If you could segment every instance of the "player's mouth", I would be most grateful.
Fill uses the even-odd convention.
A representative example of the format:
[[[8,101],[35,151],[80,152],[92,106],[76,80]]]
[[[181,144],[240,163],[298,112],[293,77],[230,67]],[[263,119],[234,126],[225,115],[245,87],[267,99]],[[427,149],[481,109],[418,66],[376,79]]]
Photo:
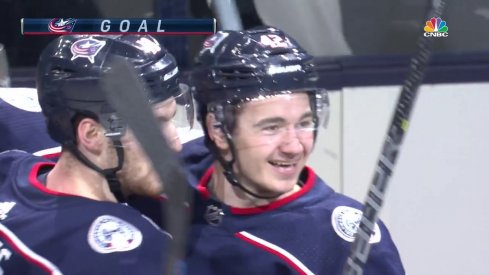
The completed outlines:
[[[273,161],[268,161],[270,164],[276,167],[281,167],[286,168],[296,166],[297,163],[295,162],[289,162]]]
[[[297,173],[296,172],[297,162],[279,161],[268,161],[268,163],[272,165],[275,171],[279,174],[286,177],[293,176]]]

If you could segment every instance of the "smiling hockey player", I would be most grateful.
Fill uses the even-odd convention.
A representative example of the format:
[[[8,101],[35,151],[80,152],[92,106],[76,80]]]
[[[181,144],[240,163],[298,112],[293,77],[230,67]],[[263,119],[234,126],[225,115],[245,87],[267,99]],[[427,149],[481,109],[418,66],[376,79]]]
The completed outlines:
[[[326,92],[318,86],[317,77],[311,56],[290,37],[275,28],[263,28],[239,32],[231,31],[219,32],[205,41],[192,72],[193,89],[199,110],[199,116],[205,132],[205,144],[213,153],[212,157],[207,156],[201,141],[190,142],[182,153],[188,167],[195,177],[194,188],[196,192],[195,210],[189,242],[188,267],[189,274],[340,274],[350,251],[350,246],[360,218],[362,204],[334,191],[319,178],[306,164],[313,149],[319,127],[327,115],[329,106]],[[364,274],[404,274],[404,270],[397,250],[385,225],[379,223],[371,240],[372,248]]]

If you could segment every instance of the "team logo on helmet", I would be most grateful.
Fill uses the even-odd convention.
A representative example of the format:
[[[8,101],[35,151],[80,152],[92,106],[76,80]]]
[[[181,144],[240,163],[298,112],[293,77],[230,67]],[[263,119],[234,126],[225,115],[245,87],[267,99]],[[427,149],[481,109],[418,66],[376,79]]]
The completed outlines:
[[[72,32],[73,29],[77,19],[69,18],[65,20],[62,18],[54,18],[49,22],[48,27],[48,28],[50,32],[61,33]]]
[[[142,242],[142,234],[138,228],[127,222],[119,218],[108,215],[104,215],[97,218],[90,227],[88,234],[88,242],[91,248],[97,252],[102,254],[117,252],[128,251],[137,248]]]
[[[351,242],[355,240],[354,236],[358,229],[363,212],[358,209],[346,206],[337,206],[333,211],[331,219],[333,228],[337,235],[346,241]],[[377,222],[375,225],[373,234],[370,239],[368,243],[376,243],[380,242],[381,238],[381,233]]]
[[[87,58],[93,65],[95,56],[96,56],[106,43],[105,41],[102,41],[91,38],[86,38],[78,40],[72,44],[71,48],[71,52],[73,55],[71,59],[72,60],[73,60],[79,57],[82,58]]]
[[[203,46],[203,47],[200,53],[203,53],[204,51],[208,51],[213,54],[216,48],[229,34],[230,33],[223,32],[219,32],[209,37],[204,41]]]
[[[222,210],[218,207],[214,205],[208,205],[205,214],[205,218],[206,220],[210,225],[217,226],[221,224],[224,214]]]

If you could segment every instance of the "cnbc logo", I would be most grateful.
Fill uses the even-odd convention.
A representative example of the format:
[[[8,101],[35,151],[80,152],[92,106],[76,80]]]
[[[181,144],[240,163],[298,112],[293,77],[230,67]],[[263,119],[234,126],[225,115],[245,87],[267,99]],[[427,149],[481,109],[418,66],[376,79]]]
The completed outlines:
[[[448,37],[448,28],[445,20],[444,22],[441,18],[437,17],[438,18],[432,18],[428,21],[426,21],[426,24],[424,28],[425,33],[424,34],[425,37]]]

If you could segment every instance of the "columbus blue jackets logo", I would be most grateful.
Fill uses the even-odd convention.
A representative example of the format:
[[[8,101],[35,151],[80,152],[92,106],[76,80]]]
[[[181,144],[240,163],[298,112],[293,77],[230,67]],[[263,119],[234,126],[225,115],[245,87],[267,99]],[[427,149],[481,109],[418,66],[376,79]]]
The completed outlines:
[[[85,38],[77,41],[72,44],[71,48],[71,52],[73,55],[71,59],[72,60],[73,60],[80,57],[81,58],[87,58],[92,64],[94,63],[94,59],[95,57],[104,46],[107,43],[104,41],[102,41],[91,38]]]
[[[76,19],[70,18],[66,19],[60,18],[54,18],[49,22],[48,27],[49,31],[52,32],[59,33],[63,33],[72,32],[75,24],[76,23]]]
[[[346,241],[350,242],[354,242],[354,236],[358,229],[361,219],[363,213],[358,209],[346,206],[337,206],[333,211],[331,219],[333,228],[337,235]],[[374,228],[374,232],[369,241],[371,243],[376,243],[380,242],[381,238],[381,234],[380,229],[377,223],[376,223]]]
[[[229,34],[230,33],[221,32],[219,32],[215,34],[206,39],[203,44],[203,48],[200,53],[202,54],[203,52],[208,50],[210,53],[214,53],[214,52],[217,47]]]
[[[91,248],[97,252],[105,254],[108,253],[128,251],[137,248],[142,242],[142,234],[140,230],[131,224],[119,218],[108,215],[104,215],[97,218],[90,227],[88,234],[88,242]]]

